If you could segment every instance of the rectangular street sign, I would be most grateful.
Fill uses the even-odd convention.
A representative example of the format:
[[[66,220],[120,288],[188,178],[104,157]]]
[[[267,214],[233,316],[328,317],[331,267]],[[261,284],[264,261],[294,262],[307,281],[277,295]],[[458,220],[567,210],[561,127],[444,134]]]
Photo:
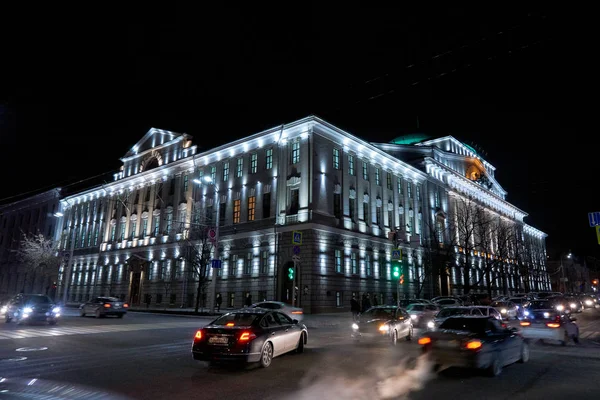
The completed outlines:
[[[402,250],[400,249],[393,249],[392,252],[392,260],[401,260],[402,258]]]
[[[211,262],[212,269],[213,268],[221,268],[222,266],[222,260],[218,259],[213,259]]]
[[[300,247],[298,245],[294,245],[293,250],[293,254],[298,255],[300,252]]]
[[[587,214],[589,215],[588,216],[590,227],[594,227],[600,225],[600,212],[591,212]]]
[[[302,232],[300,231],[293,231],[293,237],[292,244],[297,245],[302,245]]]

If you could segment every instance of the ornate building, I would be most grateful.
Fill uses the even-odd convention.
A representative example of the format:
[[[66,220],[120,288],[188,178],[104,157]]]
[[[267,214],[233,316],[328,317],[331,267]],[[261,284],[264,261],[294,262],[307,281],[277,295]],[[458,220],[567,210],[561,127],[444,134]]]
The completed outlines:
[[[183,248],[200,243],[193,232],[219,229],[220,269],[207,269],[209,281],[217,270],[216,290],[224,299],[222,307],[241,307],[248,293],[256,300],[273,299],[298,303],[308,312],[325,312],[348,306],[352,295],[368,293],[379,302],[393,302],[397,296],[429,296],[487,290],[494,293],[550,289],[545,267],[545,234],[523,222],[526,214],[506,201],[506,193],[493,176],[496,169],[469,147],[450,136],[433,140],[422,137],[404,137],[385,144],[369,143],[313,116],[199,153],[190,136],[152,128],[121,160],[123,164],[111,183],[85,190],[61,199],[62,227],[63,249],[73,249],[74,258],[70,270],[63,265],[59,282],[68,284],[69,301],[79,302],[98,294],[118,296],[134,304],[190,307],[194,302],[198,276]],[[402,284],[393,274],[392,249],[402,249]],[[465,220],[473,229],[464,231]]]

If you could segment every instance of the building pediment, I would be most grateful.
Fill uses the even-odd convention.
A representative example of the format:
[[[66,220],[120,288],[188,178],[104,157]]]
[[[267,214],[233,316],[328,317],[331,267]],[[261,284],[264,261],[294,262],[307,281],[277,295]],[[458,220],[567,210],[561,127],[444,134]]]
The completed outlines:
[[[151,128],[125,155],[122,160],[137,155],[147,152],[157,147],[166,145],[183,140],[192,140],[190,135],[155,128]]]

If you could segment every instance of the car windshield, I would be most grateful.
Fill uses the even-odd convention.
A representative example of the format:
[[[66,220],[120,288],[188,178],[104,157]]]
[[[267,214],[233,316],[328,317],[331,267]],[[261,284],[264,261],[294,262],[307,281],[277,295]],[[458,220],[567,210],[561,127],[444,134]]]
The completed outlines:
[[[117,298],[113,297],[103,297],[98,299],[102,300],[100,301],[109,302],[117,302],[121,301]]]
[[[49,297],[45,296],[24,296],[24,302],[28,304],[47,304],[51,303],[51,301]]]
[[[449,318],[440,325],[440,329],[455,330],[466,331],[480,333],[484,332],[487,324],[487,319],[483,318]]]
[[[449,316],[469,314],[469,310],[468,309],[458,308],[447,308],[442,310],[438,313],[436,317],[440,318],[451,317]]]
[[[539,301],[532,301],[530,304],[529,308],[532,309],[550,309],[552,308],[549,302],[547,301],[541,301],[537,300]]]
[[[390,318],[392,317],[395,310],[394,308],[371,308],[362,314],[366,319],[370,319],[379,318],[377,319],[386,318]]]
[[[224,325],[231,324],[228,326],[251,326],[262,314],[244,313],[230,313],[222,316],[214,321],[213,321],[212,325]]]
[[[407,307],[407,311],[423,311],[426,309],[426,305],[424,304],[412,304]]]
[[[525,302],[526,302],[526,298],[510,298],[509,301],[517,304],[521,304]]]
[[[509,307],[512,305],[507,302],[494,302],[493,304],[492,302],[492,307]]]

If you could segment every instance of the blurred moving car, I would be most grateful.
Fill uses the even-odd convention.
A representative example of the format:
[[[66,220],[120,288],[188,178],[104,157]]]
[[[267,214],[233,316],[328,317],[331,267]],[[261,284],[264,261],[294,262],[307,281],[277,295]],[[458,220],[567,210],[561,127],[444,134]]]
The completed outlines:
[[[595,307],[597,303],[597,299],[593,296],[585,294],[581,295],[579,295],[578,298],[582,303],[584,308],[595,308]]]
[[[418,328],[425,327],[428,321],[431,321],[440,309],[439,307],[433,304],[418,303],[414,303],[405,308],[406,310],[412,320],[413,326]]]
[[[196,332],[192,345],[192,353],[195,360],[214,362],[223,361],[259,362],[261,366],[265,368],[271,365],[273,358],[288,352],[295,351],[302,354],[307,343],[308,332],[306,326],[278,311],[272,311],[262,308],[247,308],[225,314],[214,320],[204,327]]]
[[[359,321],[352,324],[352,329],[351,336],[356,342],[367,341],[377,342],[378,341],[389,341],[392,345],[396,345],[399,338],[404,338],[407,340],[411,340],[413,336],[413,324],[410,316],[404,309],[394,306],[375,306],[360,314]]]
[[[580,313],[583,311],[584,307],[583,303],[576,297],[565,297],[564,299],[568,306],[570,311],[576,313]]]
[[[447,319],[454,316],[472,316],[470,315],[479,316],[483,316],[482,312],[477,308],[473,307],[461,306],[456,307],[449,307],[441,309],[434,317],[432,321],[427,322],[427,328],[431,330],[435,330]]]
[[[500,312],[494,308],[490,306],[485,306],[479,305],[481,306],[469,306],[472,308],[477,308],[482,314],[484,316],[488,317],[492,317],[500,321],[504,320],[503,319],[502,316]]]
[[[126,314],[129,307],[129,305],[114,297],[98,297],[80,305],[80,316],[83,317],[87,315],[94,315],[96,318],[100,318],[112,315],[121,318]]]
[[[6,316],[5,315],[8,308],[8,305],[10,301],[10,297],[4,297],[0,299],[0,317]]]
[[[518,316],[518,309],[516,304],[512,302],[508,301],[495,301],[490,306],[494,308],[501,313],[503,319],[508,319],[512,318],[516,319]]]
[[[18,294],[11,299],[7,307],[5,318],[6,324],[14,320],[19,324],[30,322],[47,322],[51,325],[55,325],[61,314],[61,308],[57,306],[47,295],[37,294]]]
[[[441,299],[433,300],[434,304],[442,308],[447,307],[458,306],[462,306],[463,304],[462,300],[458,298],[439,298]]]
[[[551,340],[559,341],[564,347],[568,342],[571,338],[575,343],[579,343],[579,328],[575,323],[576,319],[568,315],[562,315],[558,312],[551,310],[536,310],[529,313],[527,317],[520,322],[521,332],[524,338],[528,339]]]
[[[441,324],[438,331],[428,333],[417,341],[422,346],[422,350],[430,355],[437,367],[446,366],[473,368],[486,370],[490,376],[498,376],[502,371],[503,367],[516,362],[523,363],[529,361],[529,346],[517,332],[515,328],[510,329],[504,328],[498,320],[488,317],[465,316],[449,318]]]
[[[285,314],[292,319],[295,319],[302,322],[304,316],[302,308],[292,306],[292,305],[283,302],[273,301],[264,301],[257,303],[253,304],[248,308],[263,308],[272,310],[276,310]]]

